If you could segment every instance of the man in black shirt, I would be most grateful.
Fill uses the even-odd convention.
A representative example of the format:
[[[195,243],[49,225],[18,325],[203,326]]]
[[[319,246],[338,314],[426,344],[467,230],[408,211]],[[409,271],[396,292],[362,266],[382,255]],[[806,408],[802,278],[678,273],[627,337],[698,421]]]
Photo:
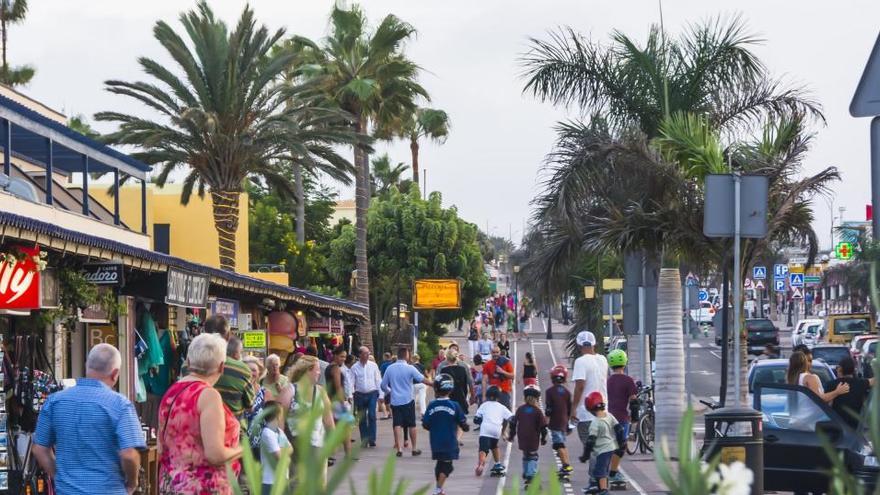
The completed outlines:
[[[830,385],[830,390],[834,390],[837,385],[841,383],[845,383],[849,385],[850,389],[848,393],[836,397],[833,402],[832,407],[844,420],[847,424],[856,429],[860,419],[863,406],[866,402],[874,380],[854,377],[855,365],[854,360],[848,356],[842,359],[838,364],[837,371],[838,378]]]

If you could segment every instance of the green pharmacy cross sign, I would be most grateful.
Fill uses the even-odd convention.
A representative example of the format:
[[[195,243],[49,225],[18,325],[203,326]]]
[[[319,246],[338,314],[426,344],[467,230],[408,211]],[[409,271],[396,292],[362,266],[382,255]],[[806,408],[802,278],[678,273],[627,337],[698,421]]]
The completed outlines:
[[[843,260],[848,260],[852,258],[853,254],[853,245],[849,242],[841,242],[836,245],[835,253],[837,258]]]

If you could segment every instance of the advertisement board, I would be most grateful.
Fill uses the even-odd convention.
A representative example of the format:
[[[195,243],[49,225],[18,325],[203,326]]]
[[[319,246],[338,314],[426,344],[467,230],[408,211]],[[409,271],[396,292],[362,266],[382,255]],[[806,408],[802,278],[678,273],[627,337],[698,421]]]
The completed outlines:
[[[167,282],[165,302],[172,305],[191,308],[203,308],[207,307],[207,299],[208,295],[209,279],[207,275],[196,273],[169,267],[167,273]]]
[[[26,310],[39,309],[41,305],[41,278],[34,258],[39,256],[39,247],[23,247],[19,246],[12,249],[19,251],[24,255],[19,259],[11,257],[0,260],[0,309],[11,310]]]
[[[461,292],[460,281],[456,279],[419,279],[414,282],[413,301],[413,308],[417,310],[440,309],[459,309],[461,306]]]

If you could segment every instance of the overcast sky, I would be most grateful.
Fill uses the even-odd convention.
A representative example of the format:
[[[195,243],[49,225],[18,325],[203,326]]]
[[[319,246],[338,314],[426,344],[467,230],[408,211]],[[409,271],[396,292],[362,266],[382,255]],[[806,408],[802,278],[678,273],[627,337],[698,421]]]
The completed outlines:
[[[427,70],[421,80],[433,97],[431,105],[449,112],[452,122],[452,133],[444,146],[423,145],[420,163],[427,171],[428,189],[442,191],[445,205],[456,205],[463,217],[496,235],[511,235],[517,243],[530,212],[529,202],[536,192],[543,157],[551,148],[554,137],[551,126],[568,114],[523,94],[517,58],[527,47],[528,36],[543,37],[548,30],[566,24],[596,39],[605,40],[613,28],[641,38],[659,18],[657,2],[644,0],[589,1],[437,0],[369,0],[361,3],[373,21],[391,12],[416,26],[419,36],[407,49],[411,57]],[[766,40],[756,51],[774,74],[808,88],[825,109],[827,126],[817,129],[817,140],[806,164],[807,173],[834,164],[842,170],[843,180],[835,186],[834,212],[840,206],[847,207],[844,220],[864,220],[865,204],[870,201],[868,119],[853,119],[848,114],[848,104],[880,27],[880,2],[863,0],[847,2],[762,0],[713,1],[667,0],[663,5],[666,28],[673,36],[688,24],[716,15],[743,14],[751,30]],[[100,110],[121,110],[146,114],[146,109],[103,90],[103,81],[110,79],[136,80],[142,77],[135,59],[142,55],[168,60],[150,32],[157,18],[176,22],[179,12],[196,4],[190,0],[91,0],[84,2],[42,0],[30,2],[30,12],[24,24],[12,27],[8,40],[11,64],[32,63],[38,72],[24,92],[65,113],[91,115]],[[285,27],[288,31],[319,39],[326,31],[331,0],[252,0],[258,19],[273,28]],[[245,2],[241,0],[213,0],[211,4],[219,16],[234,24]],[[817,225],[824,246],[829,240],[829,206],[821,199],[816,206]],[[393,160],[409,162],[409,148],[401,143],[389,147]]]

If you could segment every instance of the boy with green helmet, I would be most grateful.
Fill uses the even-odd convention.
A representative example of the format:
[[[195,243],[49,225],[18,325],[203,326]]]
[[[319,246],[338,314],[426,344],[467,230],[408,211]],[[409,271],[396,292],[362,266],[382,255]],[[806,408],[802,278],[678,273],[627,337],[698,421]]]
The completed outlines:
[[[635,381],[625,373],[628,360],[626,352],[620,349],[615,349],[608,354],[607,359],[612,372],[607,381],[608,402],[607,407],[608,412],[612,415],[623,428],[625,437],[628,437],[631,423],[629,406],[631,401],[636,400],[638,390]],[[626,481],[618,470],[625,449],[619,449],[614,454],[611,461],[609,477],[609,482],[613,484],[622,484]]]

